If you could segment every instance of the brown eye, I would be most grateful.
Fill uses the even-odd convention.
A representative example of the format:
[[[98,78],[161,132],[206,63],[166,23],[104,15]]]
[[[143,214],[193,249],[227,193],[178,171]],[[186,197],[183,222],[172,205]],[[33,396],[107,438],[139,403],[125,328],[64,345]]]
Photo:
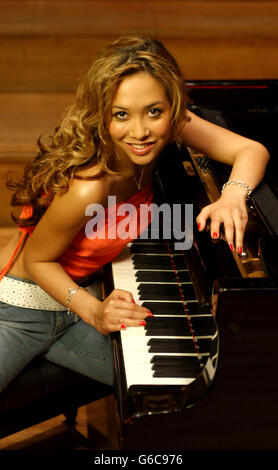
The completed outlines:
[[[160,117],[161,113],[162,115],[162,110],[159,108],[151,108],[149,112],[150,117]]]
[[[125,120],[127,117],[127,113],[123,111],[119,111],[115,113],[114,113],[113,117],[114,117],[119,120]]]

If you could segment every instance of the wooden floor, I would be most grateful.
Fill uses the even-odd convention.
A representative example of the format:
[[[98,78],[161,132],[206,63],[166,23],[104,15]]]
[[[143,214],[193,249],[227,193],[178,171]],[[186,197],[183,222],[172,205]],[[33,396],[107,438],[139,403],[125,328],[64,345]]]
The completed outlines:
[[[14,450],[31,451],[49,451],[92,450],[117,450],[117,440],[114,397],[112,395],[85,406],[79,408],[77,419],[77,423],[74,429],[69,428],[64,422],[65,418],[63,415],[54,418],[0,440],[0,451],[10,451]]]

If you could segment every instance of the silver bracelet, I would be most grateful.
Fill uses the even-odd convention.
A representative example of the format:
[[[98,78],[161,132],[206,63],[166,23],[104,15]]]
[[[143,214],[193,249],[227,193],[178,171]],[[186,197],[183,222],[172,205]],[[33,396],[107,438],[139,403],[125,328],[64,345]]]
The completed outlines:
[[[70,307],[70,303],[72,298],[74,294],[76,294],[79,289],[82,289],[82,287],[77,286],[79,287],[69,288],[68,289],[67,306],[67,315],[73,314],[74,316],[74,321],[77,322],[78,320],[78,315],[71,312]]]
[[[232,185],[236,185],[241,187],[247,190],[246,200],[248,200],[252,192],[252,188],[243,181],[240,181],[238,180],[233,179],[225,183],[222,187],[221,193],[223,193],[224,190],[227,186]]]

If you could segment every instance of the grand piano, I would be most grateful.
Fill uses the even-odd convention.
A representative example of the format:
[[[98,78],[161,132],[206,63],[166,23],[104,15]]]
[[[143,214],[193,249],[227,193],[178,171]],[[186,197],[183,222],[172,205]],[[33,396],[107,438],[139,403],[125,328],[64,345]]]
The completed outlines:
[[[261,142],[268,148],[271,158],[264,180],[252,194],[248,204],[249,220],[242,254],[231,253],[222,233],[218,241],[212,241],[208,229],[200,233],[194,223],[192,247],[185,250],[176,249],[174,233],[167,238],[160,235],[155,239],[140,238],[129,245],[113,263],[105,268],[105,287],[107,295],[114,287],[132,290],[135,300],[150,309],[154,316],[148,317],[145,327],[128,329],[112,335],[115,375],[115,386],[118,420],[119,447],[123,449],[232,450],[274,449],[278,448],[278,234],[278,194],[277,101],[278,81],[187,82],[192,111],[213,122]],[[156,204],[193,204],[194,218],[204,206],[218,198],[223,184],[229,177],[230,168],[190,149],[170,145],[162,154],[152,178]]]

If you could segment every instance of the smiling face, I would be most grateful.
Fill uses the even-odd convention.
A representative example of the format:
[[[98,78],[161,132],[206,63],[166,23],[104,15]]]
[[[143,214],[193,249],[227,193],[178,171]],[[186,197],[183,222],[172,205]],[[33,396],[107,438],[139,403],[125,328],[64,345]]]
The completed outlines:
[[[140,165],[147,165],[154,162],[170,139],[171,121],[171,107],[164,89],[158,80],[146,72],[140,72],[125,78],[120,84],[117,90],[112,103],[112,115],[109,130],[116,151],[122,162],[129,166]]]

